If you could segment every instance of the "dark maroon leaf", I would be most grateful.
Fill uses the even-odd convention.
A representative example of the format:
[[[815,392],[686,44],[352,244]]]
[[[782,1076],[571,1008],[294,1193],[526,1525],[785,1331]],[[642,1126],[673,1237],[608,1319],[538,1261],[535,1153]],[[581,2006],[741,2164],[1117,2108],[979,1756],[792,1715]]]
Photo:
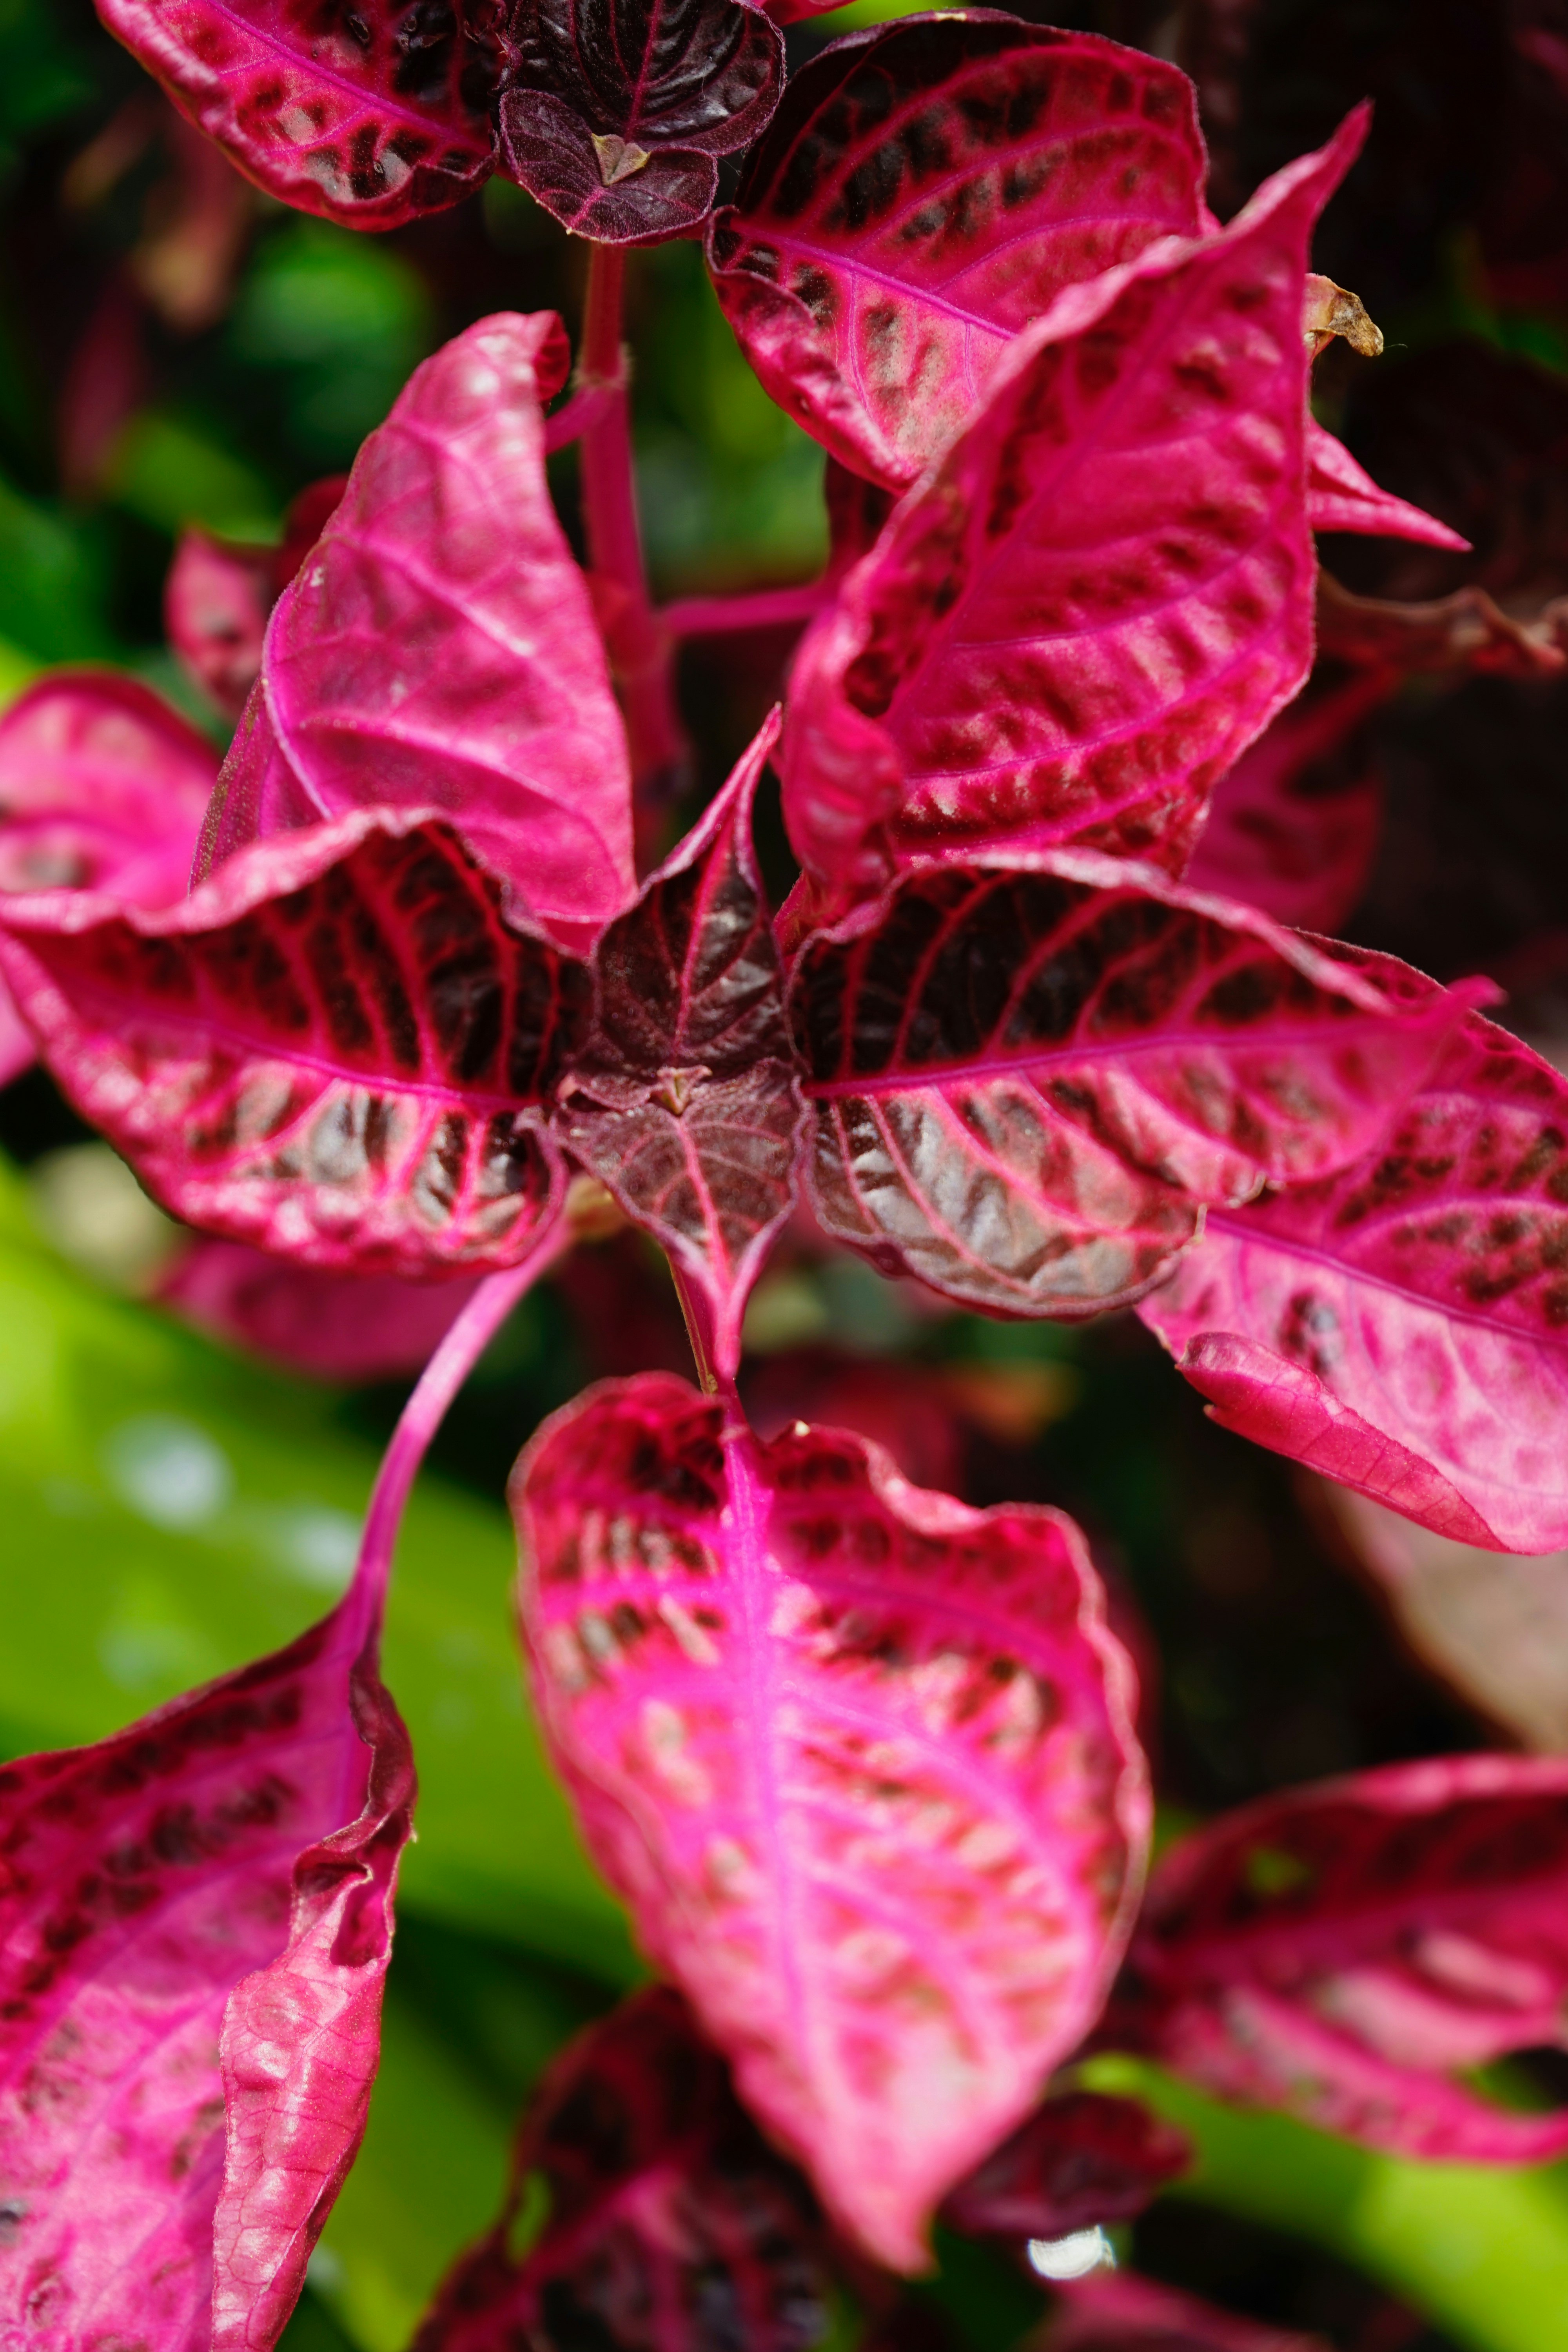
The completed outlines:
[[[41,894],[7,902],[0,954],[7,979],[60,1083],[174,1213],[200,1226],[331,1268],[420,1276],[512,1265],[527,1252],[564,1187],[560,1154],[543,1132],[543,1109],[588,986],[584,966],[504,919],[501,887],[445,823],[381,809],[248,845],[174,908],[140,913],[94,893]]]
[[[1096,37],[1043,29],[984,8],[869,28],[834,44],[795,74],[766,137],[750,154],[736,203],[715,217],[709,257],[720,298],[751,362],[772,396],[853,470],[904,488],[973,411],[1013,334],[1042,315],[1060,289],[1133,258],[1161,236],[1200,233],[1204,162],[1189,83],[1169,64]]]
[[[718,1370],[734,1370],[746,1297],[769,1245],[790,1211],[804,1112],[784,1012],[778,954],[760,889],[751,842],[752,799],[778,730],[773,715],[700,824],[644,888],[634,907],[607,928],[595,955],[595,1020],[592,1036],[563,1082],[557,1129],[578,1160],[604,1181],[629,1216],[655,1235],[698,1286],[711,1319]]]
[[[460,201],[489,173],[495,150],[490,108],[504,69],[503,0],[97,0],[102,21],[157,78],[177,106],[266,192],[303,210],[363,228],[385,229]]]
[[[522,2128],[510,2202],[495,2230],[453,2268],[416,2338],[415,2352],[509,2352],[523,2344],[543,2352],[805,2352],[828,2333],[828,2288],[820,2253],[822,2225],[804,2179],[769,2148],[734,2096],[723,2063],[699,2034],[687,2006],[676,1991],[658,1986],[638,1994],[578,2040],[552,2067]],[[510,2255],[507,2242],[531,2175],[541,2178],[550,2195],[549,2221],[524,2259]]]
[[[943,867],[919,871],[800,950],[789,1005],[816,1118],[812,1194],[823,1224],[888,1273],[910,1273],[948,1296],[1002,1313],[1079,1317],[1131,1298],[1158,1280],[1202,1228],[1203,1208],[1341,1165],[1372,1144],[1430,1068],[1464,1005],[1406,968],[1380,961],[1381,985],[1251,909],[1191,895],[1146,869],[1082,853],[1060,853],[1026,867]]]
[[[966,2234],[1018,2240],[1056,2238],[1093,2226],[1130,2219],[1190,2166],[1193,2151],[1184,2136],[1134,2099],[1081,2091],[1050,2098],[944,2200],[942,2220]]]
[[[1391,683],[1402,674],[1494,675],[1527,680],[1557,676],[1565,667],[1564,639],[1568,639],[1568,598],[1555,599],[1523,621],[1504,611],[1483,587],[1468,585],[1442,597],[1415,603],[1354,595],[1327,572],[1320,572],[1317,593],[1318,650],[1330,658],[1384,673]]]
[[[520,56],[513,82],[500,104],[502,167],[570,230],[611,244],[657,241],[696,227],[710,210],[717,186],[716,157],[746,146],[766,126],[783,79],[783,38],[761,10],[727,0],[522,0],[511,26]]]

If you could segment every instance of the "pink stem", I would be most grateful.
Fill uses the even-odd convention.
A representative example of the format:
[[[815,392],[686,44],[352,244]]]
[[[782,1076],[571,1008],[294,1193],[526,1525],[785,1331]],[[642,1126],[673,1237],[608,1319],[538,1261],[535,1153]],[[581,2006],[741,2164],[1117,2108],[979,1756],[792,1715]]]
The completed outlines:
[[[565,1218],[556,1218],[520,1265],[488,1276],[458,1317],[430,1359],[403,1410],[378,1471],[365,1520],[355,1573],[356,1601],[367,1633],[379,1626],[399,1527],[412,1486],[429,1445],[467,1377],[508,1314],[572,1237]]]
[[[700,1387],[710,1395],[722,1391],[728,1396],[733,1392],[735,1366],[718,1362],[713,1318],[707,1302],[672,1256],[668,1260],[695,1361]]]
[[[620,249],[595,243],[591,249],[576,399],[598,398],[595,412],[583,425],[580,441],[581,493],[590,568],[604,585],[600,617],[621,698],[634,772],[646,825],[674,789],[685,763],[685,743],[671,694],[669,666],[671,640],[652,611],[637,518],[630,431],[628,379],[621,335],[626,254]]]
[[[599,417],[607,404],[604,387],[595,386],[579,391],[567,400],[562,407],[544,421],[544,446],[546,454],[552,454],[581,437]]]
[[[805,623],[830,601],[834,592],[829,584],[820,580],[794,586],[732,596],[699,596],[678,600],[658,609],[658,619],[664,629],[676,638],[769,628]]]

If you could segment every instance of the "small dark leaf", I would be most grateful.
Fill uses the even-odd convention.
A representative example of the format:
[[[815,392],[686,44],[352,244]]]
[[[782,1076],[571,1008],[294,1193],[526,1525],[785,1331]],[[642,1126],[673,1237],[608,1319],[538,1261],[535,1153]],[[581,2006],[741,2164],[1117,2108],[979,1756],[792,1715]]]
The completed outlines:
[[[770,2149],[734,2096],[723,2063],[699,2034],[684,2000],[668,1987],[642,1991],[569,2048],[549,2074],[521,2134],[510,2203],[495,2231],[453,2268],[416,2338],[415,2352],[507,2352],[524,2343],[542,2352],[803,2352],[827,2334],[827,2285],[819,2253],[823,2227],[803,2177]],[[507,2248],[530,2174],[541,2175],[550,2195],[550,2221],[525,2258],[516,2261]]]
[[[1062,2290],[1062,2304],[1047,2326],[1030,2341],[1030,2352],[1330,2352],[1321,2338],[1278,2329],[1218,2308],[1157,2282],[1130,2273],[1102,2273]]]
[[[1079,2230],[1131,2218],[1143,2210],[1163,2187],[1189,2168],[1193,2151],[1184,2136],[1135,2100],[1089,2092],[1074,2092],[1047,2100],[1023,2126],[948,2195],[942,2216],[951,2227],[967,2234],[1021,2240],[1060,2237]]]
[[[747,1291],[792,1203],[804,1113],[784,1012],[778,955],[760,889],[750,837],[752,795],[778,730],[773,715],[700,824],[644,888],[636,905],[608,927],[596,953],[596,1020],[590,1041],[563,1080],[557,1129],[577,1158],[606,1184],[629,1216],[655,1235],[700,1287],[711,1317],[718,1369],[734,1370]]]
[[[763,131],[773,112],[783,79],[783,39],[761,11],[726,0],[523,0],[513,25],[520,64],[500,110],[502,168],[570,230],[608,244],[652,242],[696,228],[710,210],[717,186],[716,157],[745,146]]]

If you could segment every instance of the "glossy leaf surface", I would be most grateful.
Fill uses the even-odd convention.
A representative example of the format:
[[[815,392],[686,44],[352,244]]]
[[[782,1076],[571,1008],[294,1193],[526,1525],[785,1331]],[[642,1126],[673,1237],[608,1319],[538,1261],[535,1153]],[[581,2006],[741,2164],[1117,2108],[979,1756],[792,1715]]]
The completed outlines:
[[[271,2346],[300,2290],[306,2260],[363,2130],[373,2075],[397,1855],[407,1836],[415,1781],[406,1736],[365,1652],[367,1612],[357,1595],[289,1648],[163,1709],[99,1747],[31,1758],[0,1769],[4,2008],[0,2029],[0,2181],[9,2224],[0,2256],[0,2315],[20,2340],[86,2346],[119,2335],[178,2352],[199,2344],[231,2352]]]
[[[1248,908],[1189,894],[1149,870],[1081,853],[1062,853],[1034,869],[927,867],[802,950],[792,978],[790,1008],[815,1118],[812,1198],[826,1227],[889,1273],[911,1273],[948,1296],[999,1312],[1075,1317],[1127,1300],[1155,1281],[1201,1229],[1203,1204],[1247,1198],[1267,1181],[1297,1181],[1361,1155],[1426,1076],[1463,1006],[1402,966],[1379,966],[1386,989]]]
[[[552,2067],[521,2130],[512,2196],[494,2232],[456,2265],[416,2336],[414,2352],[489,2352],[520,2342],[559,2347],[589,2343],[608,2352],[805,2352],[827,2332],[821,2221],[801,2176],[770,2149],[733,2095],[723,2063],[699,2033],[685,2001],[668,1987],[646,1989],[579,2039]],[[506,2245],[531,2172],[549,2189],[550,2220],[523,2259],[513,2259]]]
[[[791,1206],[804,1114],[784,1016],[779,959],[760,887],[750,835],[755,787],[776,734],[776,719],[766,726],[696,829],[645,887],[633,908],[609,927],[596,950],[595,1028],[574,1062],[556,1129],[578,1160],[604,1181],[629,1216],[653,1234],[697,1284],[707,1307],[720,1370],[735,1370],[746,1294]]]
[[[366,0],[359,6],[309,0],[98,0],[99,15],[182,109],[259,186],[289,205],[362,228],[386,229],[460,201],[489,173],[495,147],[489,110],[506,57],[498,0],[452,0],[435,12],[422,0]]]
[[[1471,1014],[1430,1078],[1370,1155],[1327,1181],[1211,1213],[1203,1242],[1169,1284],[1139,1309],[1224,1424],[1375,1497],[1441,1534],[1504,1550],[1545,1551],[1568,1543],[1568,1471],[1561,1438],[1568,1389],[1568,1295],[1561,1270],[1568,1253],[1568,1086],[1538,1055],[1489,1022]]]
[[[1057,2238],[1084,2229],[1129,2219],[1143,2210],[1160,2190],[1189,2168],[1194,2151],[1184,2135],[1135,2100],[1085,2090],[1050,2096],[1023,2126],[979,2165],[943,2202],[942,2219],[961,2233],[1021,2241]]]
[[[505,170],[571,231],[609,243],[649,241],[690,231],[707,216],[717,189],[717,157],[747,146],[767,124],[784,75],[782,38],[762,10],[723,0],[614,0],[597,6],[586,0],[523,0],[511,23],[519,54],[514,83],[500,102],[501,155]]]
[[[1041,316],[1062,288],[1132,259],[1163,235],[1195,236],[1202,227],[1203,150],[1187,79],[1168,64],[1093,36],[1058,33],[984,9],[879,26],[837,42],[797,72],[765,138],[750,154],[736,202],[715,217],[708,247],[716,289],[747,355],[770,394],[851,470],[903,489],[974,412],[1012,336]]]
[[[1225,2310],[1158,2282],[1131,2273],[1106,2272],[1063,2288],[1061,2305],[1037,2340],[1037,2352],[1329,2352],[1321,2338],[1275,2328]]]
[[[1131,1967],[1129,2016],[1147,2047],[1181,2073],[1235,2102],[1283,2107],[1328,2131],[1410,2156],[1482,2162],[1535,2161],[1568,2147],[1568,2109],[1543,2113],[1500,2108],[1457,2076],[1515,2050],[1561,2044],[1568,1953],[1563,1892],[1568,1867],[1568,1762],[1479,1754],[1397,1766],[1261,1800],[1177,1843],[1156,1871]]]
[[[1410,503],[1382,490],[1345,447],[1313,419],[1308,419],[1308,515],[1314,530],[1402,539],[1447,550],[1463,550],[1469,544],[1449,526]]]
[[[1239,899],[1293,927],[1328,934],[1340,930],[1366,888],[1383,825],[1383,784],[1373,751],[1358,737],[1362,723],[1390,690],[1382,675],[1363,675],[1339,688],[1289,706],[1218,784],[1207,821],[1184,879],[1187,887]]]
[[[597,1389],[544,1426],[512,1481],[523,1559],[522,1613],[542,1718],[595,1859],[631,1906],[645,1949],[680,1983],[760,2120],[806,2165],[833,2217],[889,2266],[922,2267],[924,2222],[936,2200],[1021,2116],[1097,2011],[1138,1883],[1148,1815],[1144,1775],[1131,1727],[1131,1669],[1103,1623],[1099,1590],[1077,1530],[1058,1513],[1022,1507],[979,1512],[906,1484],[864,1440],[799,1426],[765,1446],[679,1381],[649,1374]]]
[[[310,562],[279,601],[268,631],[261,679],[226,765],[203,849],[208,867],[255,836],[374,805],[446,809],[509,887],[519,910],[576,943],[625,904],[632,893],[630,802],[625,741],[584,583],[555,518],[544,478],[542,404],[564,383],[568,347],[555,314],[500,314],[478,322],[416,371],[385,424],[370,436]]]
[[[1363,124],[1353,117],[1326,150],[1281,172],[1223,234],[1152,247],[1142,258],[1062,292],[1047,316],[1015,337],[974,418],[901,505],[803,643],[792,681],[785,735],[784,811],[793,844],[806,867],[863,887],[900,857],[1042,849],[1072,840],[1179,866],[1190,848],[1214,782],[1298,688],[1310,667],[1313,556],[1303,501],[1306,353],[1300,325],[1306,250],[1314,218],[1353,155]]]
[[[12,901],[0,961],[59,1081],[174,1213],[206,1229],[330,1267],[404,1276],[515,1264],[558,1198],[564,1180],[557,1153],[541,1135],[539,1109],[559,1062],[563,1028],[586,992],[584,970],[542,940],[514,931],[502,918],[500,889],[445,824],[381,811],[259,843],[232,857],[186,900],[160,913],[127,913],[102,895]]]
[[[474,1290],[474,1279],[415,1284],[388,1276],[357,1276],[306,1267],[237,1242],[198,1239],[158,1286],[158,1300],[200,1329],[256,1354],[330,1381],[363,1381],[419,1370]]]

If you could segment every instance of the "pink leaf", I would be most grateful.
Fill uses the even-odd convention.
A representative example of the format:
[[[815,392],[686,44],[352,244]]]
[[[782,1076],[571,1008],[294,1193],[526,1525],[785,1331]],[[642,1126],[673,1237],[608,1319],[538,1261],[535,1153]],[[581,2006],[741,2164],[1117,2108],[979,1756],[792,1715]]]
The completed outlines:
[[[489,110],[507,58],[499,0],[452,0],[434,20],[421,0],[363,0],[353,15],[321,14],[296,0],[97,0],[100,16],[194,123],[222,145],[240,169],[266,192],[302,210],[365,228],[385,229],[460,201],[489,173],[495,147]]]
[[[822,2224],[802,2177],[770,2148],[734,2097],[723,2063],[698,2032],[685,2001],[668,1987],[648,1987],[578,2039],[551,2068],[522,2126],[509,2202],[494,2231],[454,2266],[417,2335],[413,2352],[503,2352],[510,2345],[593,2345],[600,2352],[806,2352],[826,2333],[828,2288],[821,2254]],[[507,2249],[531,2173],[548,2187],[551,2210],[542,2231],[520,2262]]]
[[[556,520],[544,477],[542,406],[564,382],[568,350],[557,318],[543,314],[484,319],[416,371],[387,420],[367,441],[310,561],[279,599],[268,631],[261,679],[224,769],[203,849],[207,870],[247,839],[374,804],[446,809],[508,886],[519,912],[578,945],[629,900],[634,887],[626,748],[584,582]]]
[[[1231,2100],[1281,2107],[1341,2136],[1426,2159],[1523,2163],[1568,2148],[1568,2108],[1537,2114],[1500,2108],[1454,2076],[1519,2049],[1563,2043],[1568,1946],[1568,1762],[1478,1754],[1396,1766],[1266,1798],[1173,1847],[1157,1871],[1131,1964],[1126,2014],[1139,2042],[1179,2071]]]
[[[943,2203],[942,2218],[950,2227],[966,2234],[1002,2237],[1016,2242],[1059,2237],[1090,2227],[1130,2219],[1142,2210],[1166,2185],[1189,2168],[1194,2152],[1184,2135],[1131,2099],[1078,2090],[1047,2099],[1027,2121],[960,2183]]]
[[[777,731],[776,714],[767,722],[700,823],[644,887],[635,906],[608,928],[595,954],[595,1024],[563,1089],[558,1131],[581,1163],[602,1180],[628,1215],[652,1234],[695,1284],[707,1309],[718,1370],[734,1372],[746,1297],[770,1245],[791,1210],[804,1112],[784,1015],[779,963],[750,843],[752,799]]]
[[[1308,419],[1308,516],[1313,530],[1397,538],[1447,549],[1467,550],[1470,543],[1447,525],[1417,507],[1382,490],[1344,446],[1313,419]]]
[[[1062,289],[1134,258],[1161,236],[1200,233],[1204,155],[1189,82],[1172,66],[1096,36],[1054,32],[984,9],[874,27],[835,43],[795,73],[767,135],[750,154],[736,202],[713,219],[709,257],[719,297],[753,367],[771,396],[853,471],[903,489],[975,411],[1013,335],[1043,314]]]
[[[1037,2352],[1329,2352],[1322,2340],[1245,2319],[1163,2284],[1131,2273],[1100,2273],[1060,2288],[1061,2303],[1051,2322],[1033,2342]]]
[[[889,1273],[910,1273],[948,1296],[994,1312],[1074,1317],[1128,1300],[1156,1281],[1201,1230],[1203,1205],[1247,1199],[1266,1182],[1307,1180],[1363,1153],[1430,1069],[1468,1001],[1384,959],[1375,986],[1348,961],[1240,906],[1188,893],[1145,867],[1068,851],[1026,867],[925,867],[800,950],[789,1002],[816,1124],[812,1196],[824,1226]]]
[[[1370,877],[1383,821],[1382,778],[1357,730],[1391,689],[1384,675],[1374,673],[1287,707],[1220,782],[1184,880],[1190,888],[1219,893],[1257,907],[1284,924],[1320,932],[1335,932],[1359,902]]]
[[[87,890],[110,895],[121,905],[166,905],[184,895],[197,835],[218,763],[211,745],[156,696],[130,677],[107,671],[79,671],[47,677],[25,691],[0,718],[0,891]]]
[[[287,1649],[178,1701],[98,1746],[0,1768],[0,2328],[17,2344],[71,2347],[133,2341],[152,2352],[266,2352],[300,2289],[305,2263],[363,2133],[376,2053],[396,1860],[408,1833],[415,1778],[405,1733],[375,1673],[374,1625],[360,1587],[336,1612]]]
[[[682,1382],[651,1373],[592,1391],[549,1422],[521,1461],[510,1489],[523,1551],[522,1613],[542,1720],[595,1859],[628,1903],[648,1955],[681,1984],[761,2121],[807,2166],[833,2217],[888,2265],[923,2267],[925,2219],[937,2200],[1023,2116],[1096,2015],[1136,1896],[1147,1826],[1145,1772],[1131,1727],[1131,1669],[1103,1622],[1100,1592],[1078,1531],[1058,1512],[1022,1507],[980,1512],[907,1484],[865,1441],[802,1425],[766,1445]]]
[[[172,909],[128,912],[102,894],[39,894],[7,905],[0,965],[62,1085],[172,1211],[193,1223],[330,1268],[416,1276],[511,1265],[530,1249],[565,1181],[558,1152],[542,1133],[542,1106],[588,990],[586,971],[549,943],[507,925],[500,888],[444,821],[382,809],[250,845]]]
[[[1561,1268],[1568,1259],[1568,1084],[1525,1045],[1472,1013],[1432,1076],[1374,1150],[1331,1179],[1211,1213],[1203,1242],[1167,1286],[1140,1308],[1223,1424],[1369,1495],[1441,1534],[1504,1550],[1543,1551],[1568,1544],[1568,1465],[1562,1437],[1568,1396],[1568,1289]]]
[[[164,626],[170,647],[185,670],[226,715],[238,719],[259,671],[266,627],[274,599],[275,548],[218,540],[199,528],[183,532],[164,587]]]
[[[1138,260],[1062,292],[1046,317],[1014,338],[974,417],[907,497],[801,646],[792,683],[785,734],[784,808],[793,844],[806,866],[864,889],[900,857],[1042,849],[1072,841],[1181,866],[1215,782],[1303,681],[1310,662],[1313,556],[1304,505],[1305,351],[1300,322],[1307,244],[1316,215],[1354,154],[1365,125],[1358,113],[1325,149],[1279,173],[1225,231],[1194,242],[1163,240]]]
[[[305,1267],[239,1243],[199,1239],[159,1284],[158,1299],[190,1323],[228,1342],[328,1381],[366,1381],[419,1370],[474,1292],[473,1279],[416,1284],[388,1276],[364,1276]]]

